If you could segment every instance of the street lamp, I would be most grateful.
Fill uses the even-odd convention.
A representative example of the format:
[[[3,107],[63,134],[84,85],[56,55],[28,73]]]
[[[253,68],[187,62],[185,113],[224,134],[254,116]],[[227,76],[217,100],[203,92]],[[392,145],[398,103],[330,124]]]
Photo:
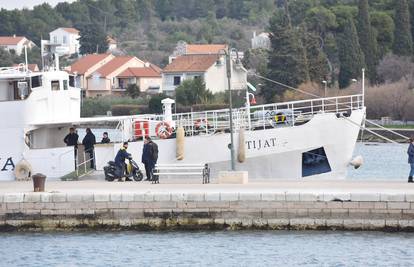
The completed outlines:
[[[324,85],[324,97],[328,96],[327,95],[327,82],[328,81],[324,80],[322,82]]]
[[[232,107],[232,103],[231,82],[231,51],[233,51],[233,49],[229,49],[228,52],[226,49],[222,49],[219,51],[223,51],[226,57],[226,68],[228,84],[229,100],[229,109],[230,129],[230,143],[231,163],[231,170],[235,172],[235,161],[234,142],[233,121]],[[238,51],[234,49],[236,52],[238,58]]]

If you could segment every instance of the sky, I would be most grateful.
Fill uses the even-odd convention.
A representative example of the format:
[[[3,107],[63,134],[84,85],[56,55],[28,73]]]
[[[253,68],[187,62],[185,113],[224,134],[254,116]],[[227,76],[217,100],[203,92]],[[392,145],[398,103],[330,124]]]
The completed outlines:
[[[0,0],[0,10],[1,8],[10,9],[14,9],[16,8],[21,9],[24,7],[29,8],[33,8],[33,6],[41,4],[45,2],[46,2],[53,6],[60,2],[72,2],[76,0],[16,0]]]

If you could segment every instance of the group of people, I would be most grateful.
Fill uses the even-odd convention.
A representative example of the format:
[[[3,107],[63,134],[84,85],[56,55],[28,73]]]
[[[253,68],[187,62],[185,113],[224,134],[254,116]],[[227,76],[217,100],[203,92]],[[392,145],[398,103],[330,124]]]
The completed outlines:
[[[84,146],[84,150],[86,154],[88,154],[90,162],[90,168],[95,168],[94,157],[94,146],[96,143],[96,138],[91,129],[90,128],[86,128],[86,134],[82,141],[82,145]],[[79,141],[78,142],[79,136],[73,126],[69,130],[69,134],[66,135],[63,141],[68,146],[74,146],[75,150],[75,159],[77,159],[77,153]],[[102,138],[101,143],[110,143],[110,140],[107,132],[104,132]]]
[[[151,138],[147,136],[144,140],[144,145],[142,155],[142,162],[145,167],[146,176],[146,180],[152,180],[153,170],[158,159],[158,148],[157,144],[153,142]],[[96,143],[96,138],[91,129],[86,127],[86,134],[81,143],[84,147],[85,153],[89,155],[90,165],[91,168],[95,168],[94,153],[94,147]],[[118,152],[115,158],[115,162],[118,168],[124,173],[125,171],[125,160],[132,156],[127,152],[128,142],[124,142],[122,147]],[[74,146],[75,150],[75,160],[77,157],[77,153],[79,141],[78,142],[79,136],[75,128],[71,127],[68,134],[64,137],[64,143],[68,146]],[[104,132],[102,138],[101,143],[106,144],[111,142],[107,132]]]
[[[142,162],[145,167],[146,177],[146,181],[151,181],[153,177],[153,171],[157,162],[158,158],[158,148],[157,144],[153,142],[151,138],[147,136],[144,140],[144,143],[142,155]],[[118,169],[123,173],[125,172],[125,167],[126,167],[125,163],[126,159],[130,158],[131,154],[127,152],[128,146],[128,142],[124,142],[123,145],[117,153],[114,161]],[[126,181],[130,181],[132,180],[126,177]]]

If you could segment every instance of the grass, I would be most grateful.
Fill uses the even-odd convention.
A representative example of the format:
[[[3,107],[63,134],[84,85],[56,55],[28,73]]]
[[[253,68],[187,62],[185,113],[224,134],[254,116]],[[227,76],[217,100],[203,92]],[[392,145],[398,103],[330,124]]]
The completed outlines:
[[[85,169],[82,165],[79,169],[78,173],[75,171],[72,172],[61,177],[60,179],[63,181],[78,181],[81,176],[86,174],[92,171],[93,169],[89,167],[86,168],[86,172]]]
[[[402,129],[414,129],[414,125],[384,125],[385,128]]]

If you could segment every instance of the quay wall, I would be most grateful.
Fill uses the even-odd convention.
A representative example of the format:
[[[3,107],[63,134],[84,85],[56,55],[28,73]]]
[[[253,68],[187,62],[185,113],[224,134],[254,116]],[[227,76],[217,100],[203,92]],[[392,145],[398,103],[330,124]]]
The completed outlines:
[[[111,229],[155,230],[174,229],[311,229],[358,230],[414,231],[414,194],[342,194],[268,193],[215,192],[197,193],[127,193],[8,193],[0,194],[0,231],[41,230]]]

